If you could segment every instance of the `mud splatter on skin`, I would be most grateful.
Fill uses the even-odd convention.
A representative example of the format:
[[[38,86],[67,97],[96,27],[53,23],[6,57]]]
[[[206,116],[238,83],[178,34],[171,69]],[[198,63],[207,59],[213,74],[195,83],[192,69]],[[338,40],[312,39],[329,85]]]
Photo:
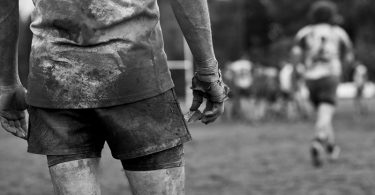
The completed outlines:
[[[127,177],[131,186],[132,192],[135,195],[151,194],[164,195],[185,195],[184,189],[184,185],[185,175],[184,167],[175,167],[177,168],[164,169],[152,171],[125,171]],[[143,186],[149,186],[146,188]]]
[[[50,172],[56,195],[57,194],[81,194],[100,195],[100,188],[99,183],[97,180],[97,174],[99,162],[99,159],[80,159],[82,160],[71,161],[63,163],[50,167]]]

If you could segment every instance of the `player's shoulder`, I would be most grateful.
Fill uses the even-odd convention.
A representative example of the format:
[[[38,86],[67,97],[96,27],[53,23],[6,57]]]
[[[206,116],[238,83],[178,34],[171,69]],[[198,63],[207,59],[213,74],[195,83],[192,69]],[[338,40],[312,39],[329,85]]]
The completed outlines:
[[[342,29],[341,27],[334,25],[323,23],[321,24],[315,24],[310,26],[310,32],[314,34],[335,34],[337,32],[341,33]]]
[[[307,25],[303,27],[297,32],[296,37],[296,39],[301,39],[306,36],[313,31],[314,26],[312,25]]]
[[[347,34],[345,30],[341,27],[337,25],[335,25],[331,27],[333,32],[338,35],[341,36],[347,36]]]
[[[297,36],[298,36],[302,37],[312,33],[322,31],[326,31],[332,29],[330,28],[332,27],[327,24],[309,24],[311,25],[307,25],[302,28],[298,31]]]
[[[306,29],[304,33],[305,34],[328,34],[334,36],[340,37],[341,39],[345,40],[349,39],[347,32],[341,27],[337,25],[325,24],[315,24],[313,25],[309,25]]]

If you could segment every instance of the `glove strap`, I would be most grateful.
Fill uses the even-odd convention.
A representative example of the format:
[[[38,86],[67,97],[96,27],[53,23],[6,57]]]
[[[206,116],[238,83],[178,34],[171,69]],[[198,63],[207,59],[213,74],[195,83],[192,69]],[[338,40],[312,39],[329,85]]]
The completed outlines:
[[[217,60],[214,58],[208,60],[200,62],[196,62],[195,70],[196,70],[195,74],[200,81],[207,82],[211,83],[212,82],[218,81],[220,78],[218,64]]]
[[[220,70],[218,73],[219,79],[213,82],[209,82],[201,81],[197,76],[197,75],[194,76],[192,82],[192,87],[193,93],[196,92],[196,93],[200,92],[202,94],[199,96],[203,96],[213,102],[217,102],[220,103],[225,101],[228,97],[229,92],[229,88],[222,80]]]

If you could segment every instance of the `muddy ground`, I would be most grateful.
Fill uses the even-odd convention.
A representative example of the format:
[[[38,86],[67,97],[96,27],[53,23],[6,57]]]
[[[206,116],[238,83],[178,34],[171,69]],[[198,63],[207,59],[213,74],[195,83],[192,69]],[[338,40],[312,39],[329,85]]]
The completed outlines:
[[[337,131],[337,139],[343,150],[340,161],[332,164],[327,164],[321,169],[311,168],[308,152],[308,145],[312,135],[312,121],[298,122],[291,122],[275,121],[261,124],[251,125],[235,123],[217,123],[213,125],[194,125],[189,128],[195,140],[186,145],[186,194],[191,195],[370,195],[375,194],[375,108],[374,100],[369,103],[370,112],[368,116],[361,117],[354,112],[350,100],[340,102],[335,124]],[[9,195],[13,194],[44,195],[52,194],[53,189],[50,182],[45,157],[26,153],[26,143],[0,130],[0,194]],[[130,194],[128,185],[119,162],[111,158],[108,146],[103,152],[100,178],[102,185],[102,195]]]

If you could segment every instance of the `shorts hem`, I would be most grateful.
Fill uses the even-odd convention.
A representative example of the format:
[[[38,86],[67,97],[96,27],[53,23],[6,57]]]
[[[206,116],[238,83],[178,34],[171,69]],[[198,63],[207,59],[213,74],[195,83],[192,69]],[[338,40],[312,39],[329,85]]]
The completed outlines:
[[[183,160],[178,161],[180,162],[167,163],[155,165],[143,166],[137,166],[131,167],[133,166],[122,167],[127,171],[150,171],[155,170],[168,169],[173,168],[180,167],[184,166],[184,164]]]
[[[55,165],[68,162],[79,160],[86,159],[92,159],[101,158],[101,155],[87,155],[85,156],[81,156],[77,158],[74,158],[66,160],[52,160],[47,162],[49,168],[50,167],[55,166]]]
[[[185,143],[191,141],[192,139],[190,134],[187,135],[173,140],[168,142],[167,144],[161,144],[158,146],[154,146],[152,150],[144,151],[144,148],[138,149],[130,153],[118,154],[113,154],[113,151],[112,154],[113,158],[120,160],[130,159],[144,156],[149,155],[154,153],[163,151]]]

